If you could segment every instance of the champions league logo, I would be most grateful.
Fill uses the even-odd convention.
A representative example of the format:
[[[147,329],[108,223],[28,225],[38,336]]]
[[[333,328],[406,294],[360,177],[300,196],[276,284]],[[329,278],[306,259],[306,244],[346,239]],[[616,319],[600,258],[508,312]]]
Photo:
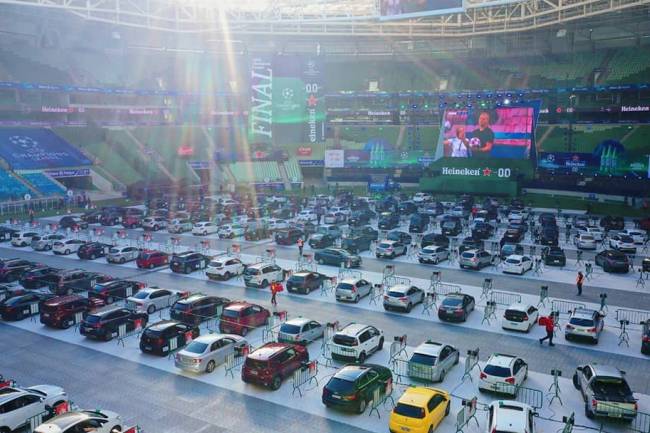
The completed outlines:
[[[18,159],[36,161],[43,161],[62,160],[70,155],[66,152],[49,152],[41,147],[38,141],[28,136],[15,135],[8,138],[10,143],[17,148],[12,154],[13,158]]]
[[[281,93],[282,97],[282,101],[275,106],[281,110],[290,111],[295,110],[299,108],[299,104],[294,100],[295,94],[293,88],[286,88],[282,89]]]
[[[293,98],[294,94],[293,89],[289,88],[284,88],[282,91],[282,95],[285,100],[290,100]]]
[[[9,138],[10,143],[14,145],[19,147],[25,151],[29,151],[29,150],[37,148],[39,145],[37,141],[28,136],[20,136],[16,135]]]

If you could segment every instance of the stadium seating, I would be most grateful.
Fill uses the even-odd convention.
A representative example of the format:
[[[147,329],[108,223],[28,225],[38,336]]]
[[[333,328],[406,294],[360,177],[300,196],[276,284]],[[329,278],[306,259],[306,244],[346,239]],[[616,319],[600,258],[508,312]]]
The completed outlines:
[[[626,126],[612,125],[573,125],[572,141],[574,151],[582,153],[591,153],[603,141],[609,139],[620,139],[626,135],[629,131]],[[549,152],[567,152],[569,125],[558,125],[554,129],[540,144],[542,151]]]
[[[29,173],[22,174],[22,177],[30,183],[34,187],[38,190],[38,192],[45,196],[58,195],[64,194],[65,190],[58,184],[54,182],[47,176],[40,172],[35,172]]]
[[[28,188],[13,175],[4,170],[0,169],[0,200],[22,199],[25,193],[32,193]]]
[[[256,161],[254,162],[237,162],[230,164],[230,169],[238,183],[247,183],[254,182],[258,183],[275,182],[281,182],[282,179],[278,163],[274,161]]]
[[[637,48],[624,48],[615,51],[608,65],[608,73],[606,77],[607,81],[613,83],[629,83],[640,82],[645,83],[650,80],[650,50]]]
[[[289,182],[302,182],[303,180],[301,169],[299,164],[296,158],[290,158],[288,161],[284,162],[284,164],[287,174]]]

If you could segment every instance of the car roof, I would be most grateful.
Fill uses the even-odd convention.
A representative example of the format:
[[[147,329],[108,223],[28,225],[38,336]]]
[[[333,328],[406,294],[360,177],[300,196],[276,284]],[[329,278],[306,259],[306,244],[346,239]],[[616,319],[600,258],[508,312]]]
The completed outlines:
[[[211,344],[215,342],[224,338],[242,339],[243,338],[237,335],[229,334],[213,333],[215,334],[208,334],[197,337],[192,341],[207,344]]]
[[[434,395],[439,394],[448,395],[445,391],[434,388],[422,387],[408,387],[404,392],[398,401],[398,403],[401,403],[417,407],[425,407],[429,401]]]
[[[441,343],[430,341],[426,341],[415,348],[414,353],[423,354],[433,356],[438,356],[445,345]]]
[[[44,304],[48,306],[56,306],[70,302],[79,300],[86,299],[79,295],[65,295],[67,296],[62,296],[53,298],[46,301],[45,302]]]
[[[619,377],[623,378],[622,372],[618,369],[614,367],[606,365],[595,364],[591,364],[590,367],[594,370],[595,376]]]
[[[357,380],[361,376],[370,370],[372,367],[368,365],[347,365],[340,369],[334,376],[335,378],[344,380],[352,382]]]
[[[572,317],[588,318],[592,318],[596,310],[584,308],[576,308],[571,316]]]
[[[523,311],[526,312],[533,305],[523,303],[521,302],[516,302],[512,304],[506,309],[511,310]]]
[[[516,401],[512,401],[503,401],[493,402],[492,404],[499,408],[498,416],[495,416],[495,429],[498,431],[507,431],[511,432],[516,431],[522,431],[526,430],[527,418],[527,413],[532,410],[528,405]]]
[[[346,278],[342,280],[341,279],[340,283],[343,283],[355,285],[362,279],[358,278]]]
[[[180,322],[178,322],[174,320],[163,320],[148,326],[148,329],[151,330],[156,331],[160,331],[166,329],[179,323]]]
[[[389,291],[401,292],[404,293],[408,291],[410,287],[411,286],[409,286],[405,284],[397,284],[388,288]]]
[[[362,332],[367,328],[370,326],[368,325],[357,323],[350,323],[338,332],[340,334],[352,336],[356,336]]]
[[[253,305],[245,301],[233,301],[224,308],[224,310],[226,309],[230,310],[239,311],[245,308],[249,307]]]
[[[486,364],[487,364],[499,367],[510,367],[514,362],[516,358],[515,356],[506,354],[494,353],[490,357]]]
[[[289,347],[291,347],[291,345],[283,343],[269,343],[257,349],[248,355],[249,358],[259,360],[266,360],[270,358]]]
[[[56,433],[64,431],[68,428],[92,417],[90,413],[83,411],[76,412],[68,412],[55,417],[38,427],[38,430],[49,433]],[[98,417],[102,417],[101,415],[97,414]]]
[[[306,271],[304,270],[302,271],[295,272],[291,275],[294,276],[304,277],[306,276],[313,273],[310,271]]]
[[[507,259],[515,259],[520,261],[523,260],[523,255],[514,254],[507,256]]]
[[[189,303],[197,301],[207,297],[207,295],[202,293],[193,293],[187,297],[178,301],[178,303]]]

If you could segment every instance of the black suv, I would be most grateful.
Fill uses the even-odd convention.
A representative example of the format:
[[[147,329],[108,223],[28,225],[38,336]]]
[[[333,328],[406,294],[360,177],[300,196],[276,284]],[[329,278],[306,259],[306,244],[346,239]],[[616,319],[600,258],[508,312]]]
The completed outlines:
[[[144,328],[148,320],[148,315],[145,313],[138,313],[125,308],[115,307],[108,307],[88,315],[84,318],[80,326],[80,334],[87,337],[109,341],[113,338],[118,336],[120,325],[126,325],[125,329],[127,333],[134,331],[137,327]]]
[[[77,217],[71,216],[63,216],[59,221],[59,228],[66,229],[70,228],[71,230],[80,229],[87,229],[89,223]]]
[[[163,356],[182,348],[188,344],[200,335],[200,331],[198,327],[172,320],[163,320],[149,326],[144,330],[140,339],[140,350],[143,352]],[[172,342],[174,342],[176,349],[172,349]]]
[[[88,291],[94,288],[95,284],[106,282],[112,280],[112,277],[100,273],[85,271],[78,268],[73,270],[64,270],[54,274],[45,275],[41,279],[48,287],[51,292],[58,295],[69,295],[75,292]]]
[[[392,213],[381,213],[378,223],[378,228],[381,230],[391,230],[398,227],[400,221],[399,214],[390,212]]]
[[[21,278],[24,273],[36,267],[37,264],[27,260],[16,258],[10,259],[0,259],[0,282],[12,282],[17,280]]]
[[[206,268],[211,259],[212,258],[197,252],[189,251],[184,253],[174,254],[171,259],[169,266],[173,272],[187,274],[197,270]]]
[[[446,236],[458,236],[462,231],[462,225],[459,219],[455,218],[448,218],[443,220],[441,224],[441,233]]]
[[[409,233],[423,233],[427,230],[429,223],[430,219],[428,215],[424,214],[415,214],[410,217],[409,230],[408,228]]]
[[[350,217],[348,219],[348,224],[351,226],[359,226],[369,224],[372,218],[376,217],[375,216],[374,212],[367,209],[362,210],[357,210],[351,213]]]
[[[423,236],[421,242],[421,248],[428,246],[433,245],[445,248],[445,249],[449,247],[450,242],[448,237],[444,235],[440,234],[432,233],[428,233]]]
[[[472,231],[472,237],[478,239],[482,239],[484,240],[490,238],[494,232],[494,227],[488,223],[482,222],[476,222]]]
[[[80,259],[94,260],[95,258],[105,257],[107,250],[113,246],[99,242],[90,242],[79,247],[77,254]]]
[[[364,226],[352,228],[351,233],[352,238],[356,236],[366,238],[370,241],[374,241],[378,240],[379,232],[375,229],[369,225]]]
[[[11,297],[0,303],[0,316],[3,320],[10,321],[17,321],[33,315],[39,314],[40,307],[43,302],[54,297],[54,295],[33,292]],[[35,304],[39,308],[34,308]]]
[[[58,268],[55,268],[43,265],[29,270],[22,275],[19,280],[19,284],[26,289],[31,290],[37,289],[43,287],[47,285],[45,281],[44,282],[44,277],[61,272],[62,270]]]
[[[0,227],[0,242],[8,241],[11,240],[12,235],[19,232],[19,230],[7,227],[1,226]]]
[[[80,219],[85,222],[89,224],[99,223],[102,215],[103,215],[103,211],[101,210],[96,210],[92,211],[86,212],[80,216]]]
[[[136,293],[145,286],[145,284],[137,281],[125,280],[114,280],[104,283],[97,283],[88,293],[88,299],[100,299],[105,304],[111,304],[116,301],[125,300]]]
[[[401,202],[398,206],[398,210],[399,214],[404,215],[410,215],[417,212],[417,206],[414,202],[410,201],[403,201],[405,202]]]
[[[548,246],[558,246],[559,240],[559,232],[556,227],[550,226],[546,226],[542,228],[542,229],[537,238],[537,243]]]
[[[560,247],[552,246],[550,247],[544,247],[541,253],[544,264],[548,266],[558,266],[562,267],[566,265],[566,256],[564,251]]]
[[[329,247],[334,245],[335,241],[334,237],[328,234],[316,233],[310,237],[308,242],[309,246],[313,249],[321,249]]]
[[[343,239],[341,243],[341,248],[353,254],[357,254],[361,252],[370,250],[371,239],[363,236],[351,236]]]
[[[192,294],[191,296],[177,301],[172,305],[170,313],[170,318],[189,325],[198,325],[202,322],[211,318],[215,318],[219,317],[224,306],[230,302],[227,298],[206,295],[204,294]]]

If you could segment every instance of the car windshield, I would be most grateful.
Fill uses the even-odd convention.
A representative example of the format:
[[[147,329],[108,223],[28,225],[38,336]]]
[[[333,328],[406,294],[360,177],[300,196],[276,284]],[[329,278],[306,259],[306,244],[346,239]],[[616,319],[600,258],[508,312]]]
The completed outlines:
[[[290,280],[295,283],[300,283],[304,282],[305,278],[305,276],[303,275],[294,275],[292,276],[291,276]]]
[[[120,253],[120,250],[115,248],[112,248],[108,251],[113,254]]]
[[[252,369],[259,370],[264,369],[268,367],[268,361],[258,360],[247,357],[245,363],[246,366]]]
[[[572,325],[584,327],[590,327],[594,326],[594,322],[592,319],[584,318],[572,317],[574,318],[571,318],[569,323]]]
[[[354,285],[347,283],[340,283],[337,287],[338,290],[344,290],[349,291],[353,290],[354,286]]]
[[[385,243],[383,242],[379,244],[379,247],[382,248],[391,248],[392,246],[393,245],[389,243]]]
[[[434,366],[436,362],[437,358],[436,356],[425,354],[418,353],[414,353],[409,362],[414,363],[421,364],[429,366]]]
[[[486,374],[491,376],[502,377],[507,377],[511,376],[510,368],[498,366],[487,364],[489,365],[486,365],[483,371]]]
[[[424,408],[414,406],[402,403],[398,403],[393,410],[393,412],[399,415],[410,418],[422,419],[425,417],[425,413]]]
[[[258,275],[260,274],[260,270],[259,269],[251,268],[249,267],[244,270],[244,275]]]
[[[281,333],[290,334],[299,334],[301,329],[300,326],[285,323],[281,325],[280,330]]]
[[[94,315],[88,315],[84,320],[88,323],[98,323],[100,320],[100,316]]]
[[[475,257],[476,254],[472,252],[464,252],[462,255],[463,258],[471,259],[471,258]]]
[[[327,389],[333,393],[339,394],[346,395],[354,393],[355,389],[354,382],[334,377],[330,380],[326,386]]]
[[[200,342],[194,341],[188,345],[184,350],[184,351],[197,354],[200,354],[204,352],[208,346],[208,344]]]

